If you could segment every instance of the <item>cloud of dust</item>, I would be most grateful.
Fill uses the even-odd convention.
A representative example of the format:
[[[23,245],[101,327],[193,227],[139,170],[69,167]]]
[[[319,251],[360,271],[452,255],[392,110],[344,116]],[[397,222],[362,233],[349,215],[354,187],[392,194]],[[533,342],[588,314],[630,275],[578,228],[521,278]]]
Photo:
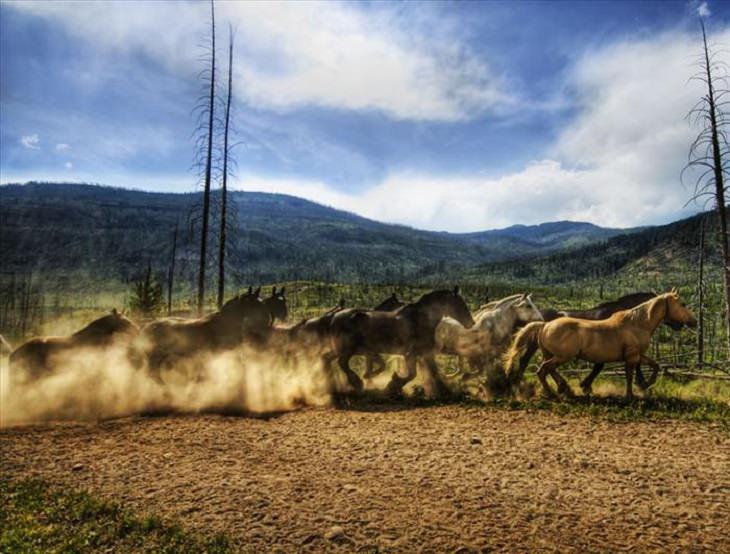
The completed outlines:
[[[77,348],[56,354],[51,360],[53,371],[36,380],[24,380],[21,372],[9,366],[7,357],[0,362],[0,426],[56,420],[95,420],[149,413],[218,411],[237,413],[263,413],[289,410],[305,405],[321,406],[330,403],[330,381],[316,352],[285,357],[244,347],[216,355],[198,355],[187,358],[162,371],[160,380],[153,378],[144,364],[135,365],[130,361],[128,345],[119,343],[105,348]]]

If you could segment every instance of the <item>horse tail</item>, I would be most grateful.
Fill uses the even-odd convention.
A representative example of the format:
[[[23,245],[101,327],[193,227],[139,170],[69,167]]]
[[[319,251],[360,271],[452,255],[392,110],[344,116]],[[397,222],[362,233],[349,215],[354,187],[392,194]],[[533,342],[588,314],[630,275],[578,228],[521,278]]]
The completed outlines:
[[[509,382],[513,385],[520,381],[530,359],[537,349],[539,335],[545,324],[544,320],[530,323],[521,329],[515,336],[508,350],[503,359]],[[514,362],[520,356],[520,363],[518,367],[514,368]]]

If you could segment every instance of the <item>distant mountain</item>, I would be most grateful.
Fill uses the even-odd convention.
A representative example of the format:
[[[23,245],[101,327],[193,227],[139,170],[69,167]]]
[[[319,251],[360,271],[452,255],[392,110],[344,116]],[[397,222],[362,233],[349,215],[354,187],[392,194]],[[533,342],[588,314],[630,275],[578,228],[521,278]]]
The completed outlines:
[[[604,240],[627,231],[608,229],[585,223],[567,221],[464,234],[424,231],[408,227],[381,223],[292,196],[265,193],[233,192],[231,197],[238,215],[231,241],[231,263],[234,274],[244,283],[308,278],[347,281],[393,281],[412,280],[448,273],[487,262],[498,262],[522,256],[532,256]],[[179,271],[194,274],[198,241],[190,228],[200,194],[156,193],[91,185],[52,183],[29,183],[0,186],[0,248],[4,273],[35,271],[44,274],[85,271],[103,279],[128,280],[149,262],[160,271],[165,271],[169,259],[173,231],[177,223],[180,228]]]
[[[507,228],[464,234],[463,237],[476,243],[488,242],[498,237],[517,239],[544,249],[562,249],[580,246],[607,239],[611,237],[632,232],[637,229],[620,229],[600,227],[590,223],[569,221],[558,221],[529,226],[525,225],[514,225]]]
[[[708,263],[707,278],[714,279],[719,260],[717,233],[717,218],[715,212],[706,212],[665,225],[641,229],[577,248],[505,261],[499,261],[475,266],[464,273],[463,278],[472,282],[488,282],[494,280],[509,282],[521,281],[536,284],[553,284],[608,277],[616,279],[627,277],[634,280],[640,276],[642,281],[654,280],[658,283],[666,281],[676,284],[690,284],[694,287],[696,280],[696,266],[698,258],[700,229],[703,224],[706,232],[705,257]]]

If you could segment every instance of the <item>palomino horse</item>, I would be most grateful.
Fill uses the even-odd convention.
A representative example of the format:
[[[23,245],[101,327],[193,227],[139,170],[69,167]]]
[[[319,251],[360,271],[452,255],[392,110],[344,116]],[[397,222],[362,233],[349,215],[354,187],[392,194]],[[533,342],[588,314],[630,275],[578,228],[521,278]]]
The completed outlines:
[[[146,349],[149,370],[155,378],[161,379],[160,371],[164,367],[175,363],[175,361],[201,353],[214,353],[234,349],[247,341],[255,346],[267,341],[271,329],[272,319],[271,314],[259,296],[260,289],[254,291],[250,287],[248,292],[235,297],[224,304],[221,310],[199,319],[183,320],[179,318],[167,318],[156,320],[143,327],[140,337],[143,341],[142,347]]]
[[[393,374],[387,389],[391,395],[400,394],[404,386],[416,377],[418,358],[422,359],[436,394],[446,392],[445,384],[441,380],[435,360],[435,328],[444,316],[451,316],[466,327],[471,327],[474,322],[457,286],[452,290],[438,290],[424,295],[416,302],[405,305],[394,311],[388,312],[358,309],[348,309],[337,312],[332,319],[330,326],[332,349],[351,386],[358,392],[362,391],[363,382],[348,364],[352,355],[397,354],[405,356],[407,377],[400,377],[397,372]]]
[[[435,336],[436,345],[439,352],[467,358],[473,371],[463,376],[464,380],[476,376],[484,370],[490,360],[500,360],[508,346],[513,333],[520,327],[530,322],[543,320],[541,313],[532,301],[530,294],[524,293],[510,296],[486,305],[474,315],[475,324],[470,329],[466,329],[457,321],[449,317],[444,318],[436,327]],[[493,378],[497,375],[488,375],[488,378]]]
[[[545,321],[551,321],[560,317],[571,317],[580,319],[599,320],[606,319],[618,311],[633,308],[657,296],[655,292],[638,292],[623,296],[613,301],[606,302],[586,310],[560,310],[548,309],[541,312]],[[596,363],[593,367],[591,373],[582,380],[580,385],[585,395],[589,395],[592,391],[592,384],[604,367],[604,363]],[[636,369],[636,383],[642,389],[646,390],[655,382],[659,372],[659,366],[653,366],[653,373],[648,382],[644,377],[639,364]],[[515,372],[514,377],[519,380],[530,359],[538,349],[538,345],[535,340],[527,349],[520,362],[520,372]],[[683,325],[672,322],[664,322],[674,330],[680,330]]]
[[[366,380],[369,380],[383,371],[386,367],[385,361],[380,354],[375,355],[370,355],[366,356],[366,369],[363,376]],[[388,298],[373,308],[374,311],[381,311],[388,312],[393,311],[405,305],[405,302],[399,300],[395,292],[393,292]],[[374,369],[377,362],[378,370]]]
[[[282,322],[286,321],[288,316],[288,307],[285,295],[285,287],[282,287],[277,293],[277,288],[273,286],[271,296],[263,300],[264,305],[268,310],[274,323],[277,319]]]
[[[26,379],[36,379],[54,370],[54,362],[62,355],[73,356],[75,350],[82,348],[101,348],[109,346],[116,341],[121,340],[130,345],[139,332],[139,328],[130,320],[113,308],[112,313],[95,320],[82,329],[67,337],[40,337],[31,339],[14,350],[10,356],[11,371],[19,370],[23,373]]]
[[[662,294],[632,309],[616,312],[607,319],[594,321],[563,316],[550,322],[535,322],[524,327],[516,336],[505,359],[505,364],[508,369],[532,340],[537,340],[544,359],[537,373],[546,394],[553,395],[545,377],[550,374],[558,385],[558,393],[571,394],[569,385],[556,370],[558,366],[575,358],[595,363],[625,362],[627,400],[633,397],[632,384],[634,370],[641,361],[653,366],[657,364],[645,354],[653,334],[662,321],[692,326],[697,322],[678,295],[677,289],[673,289],[670,293]]]

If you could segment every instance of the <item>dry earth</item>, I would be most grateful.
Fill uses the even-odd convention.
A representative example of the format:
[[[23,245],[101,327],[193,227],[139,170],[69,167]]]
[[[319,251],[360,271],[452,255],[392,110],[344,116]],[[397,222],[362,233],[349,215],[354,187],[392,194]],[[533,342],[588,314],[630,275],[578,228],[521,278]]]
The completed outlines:
[[[709,425],[674,422],[612,423],[588,418],[559,416],[546,412],[505,411],[455,405],[419,408],[376,405],[351,410],[305,409],[266,420],[212,415],[124,419],[96,424],[53,424],[0,430],[0,468],[6,477],[40,476],[55,484],[86,489],[136,510],[161,514],[204,532],[225,532],[241,550],[256,552],[331,551],[432,552],[508,551],[519,552],[553,551],[568,552],[602,551],[721,552],[730,550],[730,435]]]

